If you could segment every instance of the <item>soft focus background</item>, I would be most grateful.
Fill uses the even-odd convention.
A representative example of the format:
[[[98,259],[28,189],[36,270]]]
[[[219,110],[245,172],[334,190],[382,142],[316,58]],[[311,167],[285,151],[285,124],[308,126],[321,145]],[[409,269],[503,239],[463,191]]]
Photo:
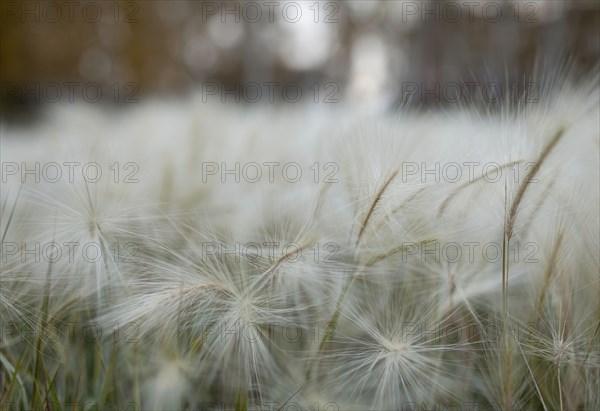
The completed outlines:
[[[135,103],[154,96],[174,95],[199,90],[209,96],[242,103],[294,101],[298,85],[304,97],[318,103],[347,102],[360,105],[393,107],[404,103],[420,107],[454,101],[455,85],[471,81],[492,83],[500,87],[515,88],[536,71],[536,63],[546,70],[571,63],[576,72],[585,73],[598,66],[600,17],[598,1],[577,0],[497,1],[345,1],[261,1],[253,2],[217,1],[2,1],[1,40],[2,117],[8,120],[32,113],[42,103],[85,101],[89,103]]]

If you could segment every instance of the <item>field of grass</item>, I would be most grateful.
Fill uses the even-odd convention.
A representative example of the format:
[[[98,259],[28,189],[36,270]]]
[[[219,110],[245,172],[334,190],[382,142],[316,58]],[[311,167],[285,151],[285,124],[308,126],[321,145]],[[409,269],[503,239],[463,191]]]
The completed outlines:
[[[0,329],[0,410],[349,410],[600,410],[599,91],[597,77],[579,85],[563,82],[542,87],[537,104],[509,104],[495,109],[466,107],[440,112],[359,115],[344,107],[314,110],[309,106],[247,107],[203,104],[191,98],[185,102],[153,102],[116,114],[88,108],[54,108],[40,125],[2,129]]]

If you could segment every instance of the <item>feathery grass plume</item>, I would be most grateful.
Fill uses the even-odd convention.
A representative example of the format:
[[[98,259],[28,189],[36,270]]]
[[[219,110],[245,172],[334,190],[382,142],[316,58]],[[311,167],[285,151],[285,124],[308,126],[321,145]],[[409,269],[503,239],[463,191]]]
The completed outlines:
[[[596,310],[574,304],[574,300],[580,297],[578,291],[575,290],[557,295],[555,291],[549,294],[543,308],[539,321],[531,324],[531,329],[524,350],[535,365],[534,374],[540,383],[542,396],[551,409],[588,409],[591,405],[586,397],[587,390],[593,390],[593,381],[588,378],[600,365],[600,358],[594,336],[598,324],[592,315]]]
[[[327,351],[326,359],[319,371],[323,374],[322,381],[328,392],[335,393],[341,397],[349,396],[370,409],[400,409],[411,404],[434,404],[453,398],[454,377],[460,364],[451,355],[461,347],[445,340],[441,326],[450,316],[440,317],[436,299],[415,297],[412,288],[369,285],[360,298],[351,297],[342,310],[342,319],[332,339],[335,347]]]
[[[29,227],[27,237],[18,243],[18,252],[10,257],[29,267],[40,284],[44,284],[46,280],[45,272],[48,264],[53,264],[52,295],[79,295],[82,300],[87,297],[93,297],[98,302],[108,287],[117,287],[122,279],[122,265],[132,262],[140,243],[131,241],[137,231],[135,238],[142,238],[144,229],[140,228],[150,219],[146,212],[140,211],[140,207],[129,202],[112,198],[100,187],[81,181],[74,184],[54,185],[51,192],[47,192],[43,189],[24,188],[23,201],[29,203],[30,215],[22,224]]]
[[[267,380],[276,379],[281,365],[278,361],[278,347],[271,344],[269,331],[274,326],[304,326],[304,321],[298,323],[296,317],[306,309],[299,305],[290,307],[284,303],[291,295],[278,295],[272,292],[271,281],[264,280],[278,265],[277,261],[272,262],[270,268],[265,269],[227,250],[207,253],[206,244],[214,245],[228,242],[221,236],[212,236],[194,230],[194,240],[188,241],[185,248],[178,252],[164,245],[160,259],[150,258],[138,267],[137,274],[130,273],[126,299],[111,304],[110,312],[101,319],[102,323],[136,324],[139,328],[139,337],[150,347],[176,348],[187,354],[194,354],[196,377],[201,375],[206,384],[218,384],[223,398],[216,396],[215,401],[235,399],[234,403],[259,402],[270,399]]]
[[[347,240],[338,223],[340,219],[326,208],[329,186],[320,185],[308,190],[300,190],[294,195],[277,199],[273,205],[261,205],[259,225],[246,227],[246,233],[240,233],[242,255],[261,275],[265,285],[269,287],[268,294],[289,307],[306,307],[305,311],[299,310],[294,314],[299,324],[308,325],[325,321],[334,307],[331,296],[339,292],[345,273],[353,268],[348,262]]]

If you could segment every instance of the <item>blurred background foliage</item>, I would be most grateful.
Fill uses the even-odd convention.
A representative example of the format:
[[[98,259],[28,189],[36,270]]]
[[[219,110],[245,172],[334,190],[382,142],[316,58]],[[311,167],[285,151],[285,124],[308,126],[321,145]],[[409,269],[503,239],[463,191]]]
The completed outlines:
[[[567,58],[583,73],[598,66],[600,45],[600,2],[583,0],[489,1],[402,1],[398,0],[265,2],[260,0],[249,6],[245,2],[223,1],[10,1],[2,0],[0,75],[2,83],[2,108],[5,116],[34,107],[42,100],[32,90],[49,82],[95,82],[105,89],[133,87],[137,98],[184,93],[196,89],[204,82],[218,82],[226,87],[245,82],[334,82],[339,88],[338,96],[352,103],[393,105],[401,100],[405,82],[417,82],[426,90],[434,90],[437,83],[470,81],[517,82],[533,72],[536,63],[553,68]],[[435,93],[426,94],[414,103],[423,106],[438,102]],[[295,22],[298,5],[303,15]]]

